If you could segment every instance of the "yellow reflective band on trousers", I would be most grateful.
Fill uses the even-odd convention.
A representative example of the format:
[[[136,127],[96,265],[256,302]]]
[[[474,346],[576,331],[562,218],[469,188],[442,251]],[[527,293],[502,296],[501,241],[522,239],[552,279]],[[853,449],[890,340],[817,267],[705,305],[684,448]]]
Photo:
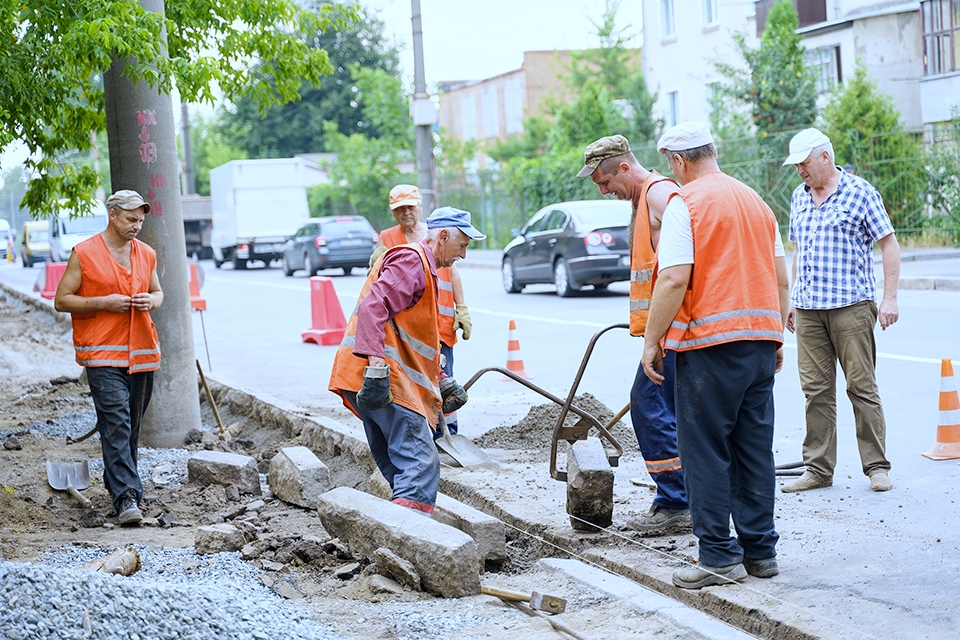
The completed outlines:
[[[651,474],[680,470],[681,466],[680,457],[670,458],[671,459],[652,461],[645,461],[647,471]]]

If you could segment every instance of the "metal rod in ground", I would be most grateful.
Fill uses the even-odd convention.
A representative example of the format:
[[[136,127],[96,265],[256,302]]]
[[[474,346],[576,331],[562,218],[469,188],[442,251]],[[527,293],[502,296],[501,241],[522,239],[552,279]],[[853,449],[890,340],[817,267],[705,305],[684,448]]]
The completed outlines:
[[[207,399],[211,407],[219,429],[219,435],[221,440],[229,440],[229,435],[223,424],[217,407],[202,370],[199,360],[196,360],[196,364],[201,382],[206,394]]]
[[[554,619],[550,616],[546,614],[533,609],[524,603],[507,600],[501,598],[502,600],[528,614],[528,615],[540,617],[547,621],[554,629],[568,635],[576,640],[590,640],[568,626]]]
[[[206,354],[208,361],[208,370],[212,371],[212,367],[210,359],[209,349],[206,335],[205,330],[205,326],[203,316],[203,311],[199,309],[199,313],[201,318],[201,323],[203,335]]]

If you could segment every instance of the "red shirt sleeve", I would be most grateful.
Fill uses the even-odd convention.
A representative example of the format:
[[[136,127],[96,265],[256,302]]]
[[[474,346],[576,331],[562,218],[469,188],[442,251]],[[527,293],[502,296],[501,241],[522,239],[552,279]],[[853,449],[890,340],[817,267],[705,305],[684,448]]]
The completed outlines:
[[[388,254],[382,263],[380,277],[372,285],[368,294],[358,306],[358,321],[353,354],[361,357],[368,356],[384,357],[385,328],[386,323],[402,311],[410,308],[419,302],[425,290],[426,284],[423,265],[417,252],[412,249],[400,249]]]

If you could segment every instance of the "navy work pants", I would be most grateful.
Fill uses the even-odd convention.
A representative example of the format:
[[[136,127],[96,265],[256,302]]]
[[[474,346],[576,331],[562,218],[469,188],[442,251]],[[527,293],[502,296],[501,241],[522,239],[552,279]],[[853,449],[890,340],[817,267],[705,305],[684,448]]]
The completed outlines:
[[[774,528],[775,467],[772,446],[774,423],[773,389],[777,344],[769,341],[737,341],[705,348],[678,352],[676,366],[676,398],[678,439],[694,534],[698,537],[700,562],[705,565],[721,567],[739,563],[744,558],[761,560],[776,557],[775,547],[779,537]],[[734,539],[730,534],[729,521],[732,515],[738,537]]]
[[[449,377],[454,378],[453,369],[454,358],[453,355],[453,347],[441,342],[441,353],[445,358],[442,368],[445,374]],[[445,418],[447,426],[451,434],[456,434],[458,430],[457,412],[449,414],[445,414]],[[442,437],[442,432],[439,428],[434,434],[434,439]]]
[[[425,417],[394,402],[373,412],[357,408],[356,392],[342,390],[343,394],[362,420],[370,449],[376,464],[391,487],[393,502],[428,513],[432,513],[439,487],[439,456],[432,438],[432,432]]]
[[[104,466],[104,485],[110,494],[115,508],[119,513],[123,497],[132,495],[139,506],[143,491],[137,467],[140,426],[152,394],[154,371],[129,374],[125,369],[113,367],[87,367],[86,373],[97,415],[97,425],[100,436]]]
[[[630,396],[630,415],[641,453],[646,463],[646,467],[657,486],[657,493],[654,499],[654,504],[667,509],[687,509],[688,505],[678,449],[675,410],[675,352],[669,350],[663,360],[663,375],[665,379],[662,385],[656,385],[647,377],[641,364],[638,368]]]

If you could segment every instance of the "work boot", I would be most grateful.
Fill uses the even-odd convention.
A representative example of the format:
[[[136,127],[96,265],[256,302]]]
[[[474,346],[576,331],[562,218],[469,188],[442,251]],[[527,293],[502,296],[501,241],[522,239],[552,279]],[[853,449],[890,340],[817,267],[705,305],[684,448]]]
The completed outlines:
[[[143,516],[138,507],[136,500],[131,496],[125,496],[121,502],[118,518],[119,525],[136,525],[142,522]]]
[[[654,504],[644,514],[628,520],[627,527],[642,533],[666,533],[667,531],[690,530],[692,526],[690,513],[689,509],[670,509]]]
[[[743,564],[739,563],[724,567],[713,567],[704,565],[687,567],[674,572],[672,579],[675,586],[688,589],[699,589],[707,586],[728,584],[747,577],[747,572]]]
[[[871,488],[874,491],[879,492],[891,490],[893,487],[892,483],[888,476],[888,473],[884,470],[876,470],[869,475]]]
[[[822,479],[815,475],[807,469],[796,481],[785,484],[781,486],[781,492],[797,492],[820,488],[823,488],[832,486],[832,478],[828,479]]]
[[[769,578],[779,574],[779,569],[777,559],[773,558],[762,560],[744,558],[743,565],[747,573],[754,577],[763,578]]]

